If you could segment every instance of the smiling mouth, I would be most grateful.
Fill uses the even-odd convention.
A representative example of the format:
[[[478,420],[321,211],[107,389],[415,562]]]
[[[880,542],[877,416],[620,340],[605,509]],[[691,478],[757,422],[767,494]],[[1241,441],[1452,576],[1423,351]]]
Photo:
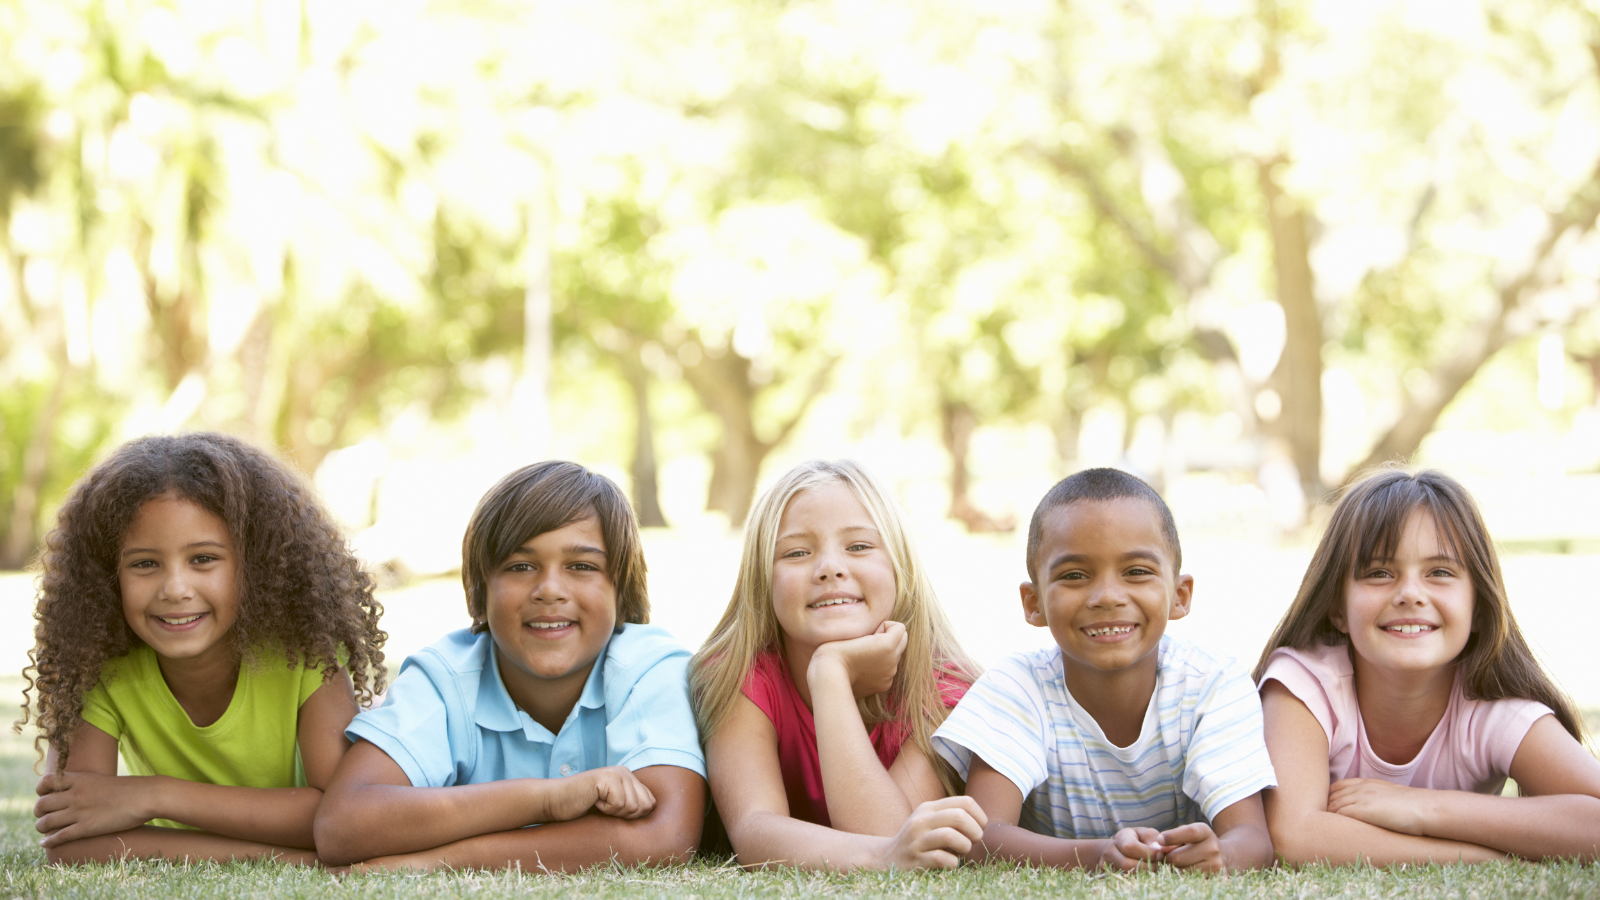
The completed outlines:
[[[1091,638],[1108,637],[1118,637],[1132,633],[1136,626],[1132,625],[1112,625],[1108,626],[1088,627],[1081,630]]]
[[[208,614],[203,612],[190,615],[177,617],[157,616],[153,616],[159,621],[168,626],[182,626],[191,624],[202,619]]]
[[[1380,626],[1383,631],[1396,634],[1414,634],[1430,632],[1437,630],[1439,626],[1434,625],[1412,624],[1400,624],[1402,625]]]
[[[855,598],[830,598],[813,603],[808,605],[808,608],[815,609],[831,608],[845,605],[861,603],[862,600]]]
[[[555,631],[576,625],[575,621],[569,621],[549,622],[531,622],[525,623],[525,626],[538,631]]]

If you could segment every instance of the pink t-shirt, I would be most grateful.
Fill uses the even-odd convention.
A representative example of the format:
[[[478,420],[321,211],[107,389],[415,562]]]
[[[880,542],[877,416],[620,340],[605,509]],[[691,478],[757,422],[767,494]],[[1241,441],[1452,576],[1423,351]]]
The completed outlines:
[[[1412,787],[1498,794],[1502,789],[1512,761],[1524,737],[1537,719],[1553,713],[1545,704],[1524,699],[1478,700],[1466,697],[1458,675],[1443,717],[1414,760],[1396,765],[1379,758],[1369,745],[1356,697],[1353,668],[1346,645],[1330,645],[1302,651],[1282,647],[1272,653],[1260,683],[1277,680],[1306,705],[1328,735],[1330,782],[1353,777],[1380,779]]]
[[[820,767],[813,713],[807,707],[789,675],[782,655],[769,650],[758,654],[741,690],[771,721],[776,731],[779,761],[791,817],[830,827]],[[882,764],[888,769],[898,756],[906,735],[906,728],[890,721],[870,728],[869,738]],[[940,686],[946,707],[954,707],[971,685],[955,679],[943,678]]]

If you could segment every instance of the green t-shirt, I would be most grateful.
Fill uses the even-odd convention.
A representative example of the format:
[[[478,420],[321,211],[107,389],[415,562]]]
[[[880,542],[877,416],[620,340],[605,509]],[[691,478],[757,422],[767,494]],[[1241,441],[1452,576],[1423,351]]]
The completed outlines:
[[[298,755],[297,722],[299,707],[323,684],[320,671],[300,663],[290,668],[281,652],[260,652],[255,666],[242,664],[233,697],[221,718],[206,727],[196,726],[172,694],[161,673],[155,652],[145,645],[105,664],[99,683],[85,696],[82,719],[116,738],[128,775],[162,775],[217,785],[275,788],[305,786]],[[189,827],[157,818],[150,823],[170,827]]]

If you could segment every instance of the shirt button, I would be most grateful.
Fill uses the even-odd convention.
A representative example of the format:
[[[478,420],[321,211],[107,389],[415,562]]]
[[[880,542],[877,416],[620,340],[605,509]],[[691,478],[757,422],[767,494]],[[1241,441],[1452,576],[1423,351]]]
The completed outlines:
[[[560,765],[559,771],[562,776],[569,776],[572,772],[572,767],[566,764]]]

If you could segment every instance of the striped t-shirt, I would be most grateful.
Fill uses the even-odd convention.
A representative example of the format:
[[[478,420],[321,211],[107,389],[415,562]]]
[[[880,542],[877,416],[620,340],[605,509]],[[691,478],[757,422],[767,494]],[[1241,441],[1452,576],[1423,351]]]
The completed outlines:
[[[1009,656],[982,676],[932,737],[935,750],[967,778],[973,753],[1014,783],[1025,798],[1019,824],[1032,831],[1063,838],[1106,838],[1127,827],[1169,828],[1213,819],[1221,810],[1277,783],[1265,746],[1260,700],[1248,676],[1231,660],[1218,660],[1196,646],[1164,635],[1159,646],[1157,684],[1138,737],[1129,747],[1116,747],[1067,690],[1058,646]]]

